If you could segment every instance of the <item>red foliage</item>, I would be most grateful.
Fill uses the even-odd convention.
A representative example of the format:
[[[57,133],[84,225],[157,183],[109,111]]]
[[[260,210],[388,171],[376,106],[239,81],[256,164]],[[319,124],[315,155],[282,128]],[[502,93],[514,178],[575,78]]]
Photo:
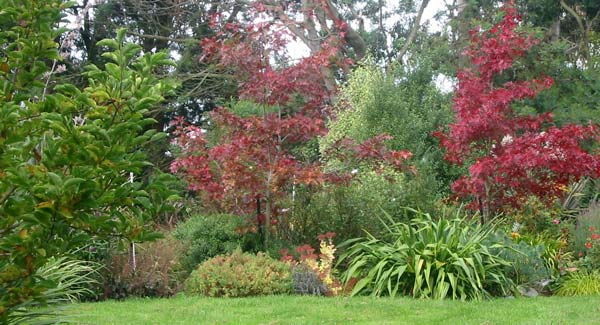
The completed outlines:
[[[545,77],[528,81],[509,81],[500,86],[495,86],[494,79],[512,66],[515,59],[523,56],[537,41],[531,37],[515,31],[520,19],[511,0],[503,9],[504,19],[488,31],[471,31],[471,47],[465,52],[471,59],[473,69],[465,69],[458,73],[459,84],[454,100],[456,122],[450,125],[447,134],[437,133],[443,147],[447,150],[446,160],[458,164],[470,164],[469,174],[456,181],[452,187],[457,196],[473,198],[472,207],[489,212],[504,206],[520,207],[529,196],[536,196],[548,204],[563,194],[564,187],[584,176],[600,177],[600,157],[589,153],[582,149],[579,143],[599,137],[596,126],[569,125],[559,128],[551,125],[553,121],[551,114],[524,116],[517,115],[510,106],[514,101],[534,97],[541,91],[550,87],[553,82],[551,78]]]
[[[218,29],[215,37],[203,39],[201,44],[204,55],[200,59],[215,63],[224,68],[233,68],[236,79],[239,83],[239,96],[243,99],[250,99],[262,104],[285,106],[295,99],[294,95],[301,94],[305,104],[305,108],[311,109],[320,108],[327,103],[332,91],[325,86],[331,81],[328,71],[332,66],[345,67],[351,64],[349,60],[341,59],[338,47],[334,45],[334,39],[325,42],[319,52],[301,60],[295,64],[276,68],[270,63],[276,56],[290,59],[284,56],[288,52],[286,47],[293,36],[283,24],[278,22],[260,22],[242,26],[226,22],[220,22],[216,16],[212,26]]]
[[[200,192],[206,205],[218,210],[240,214],[253,214],[256,210],[257,200],[264,203],[259,222],[268,221],[276,225],[279,210],[278,203],[292,184],[320,185],[324,183],[348,179],[346,175],[326,175],[318,163],[298,160],[291,152],[292,147],[325,134],[324,112],[331,94],[328,88],[324,69],[335,62],[336,67],[346,63],[339,59],[337,47],[323,46],[321,51],[290,66],[274,67],[271,63],[273,53],[284,50],[287,42],[285,29],[276,23],[261,23],[245,26],[222,23],[216,15],[211,26],[220,27],[215,38],[202,41],[204,55],[201,60],[210,60],[223,67],[232,70],[240,84],[240,96],[256,103],[282,108],[278,113],[265,113],[260,116],[240,117],[225,108],[219,108],[210,113],[210,123],[220,137],[215,145],[210,146],[202,129],[185,124],[181,119],[175,121],[177,138],[174,142],[181,150],[181,155],[171,164],[171,171],[182,175],[188,183],[191,190]],[[384,137],[377,137],[362,144],[349,146],[348,156],[390,164],[396,168],[404,168],[404,161],[410,157],[410,153],[389,151],[383,146]]]
[[[183,174],[191,189],[205,193],[207,201],[217,209],[240,213],[248,213],[252,211],[256,198],[262,199],[269,193],[280,193],[283,187],[293,180],[298,183],[311,184],[319,184],[323,177],[318,167],[311,163],[301,163],[285,150],[286,145],[306,141],[324,132],[324,124],[322,120],[299,115],[281,119],[275,114],[269,114],[264,117],[253,116],[244,118],[238,116],[221,107],[211,113],[212,122],[218,126],[223,135],[217,146],[209,147],[201,129],[180,123],[176,128],[177,143],[185,153],[171,164],[171,172]]]

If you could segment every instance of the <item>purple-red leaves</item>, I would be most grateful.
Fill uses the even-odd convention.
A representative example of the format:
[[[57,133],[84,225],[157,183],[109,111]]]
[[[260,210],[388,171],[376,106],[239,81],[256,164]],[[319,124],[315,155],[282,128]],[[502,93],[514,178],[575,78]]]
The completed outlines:
[[[452,188],[457,196],[473,198],[471,207],[490,211],[507,206],[519,208],[529,196],[536,196],[548,204],[563,195],[566,185],[585,176],[600,177],[600,157],[586,152],[580,145],[582,141],[598,138],[598,129],[594,126],[568,125],[560,128],[552,126],[553,120],[550,113],[536,115],[522,116],[516,114],[510,105],[516,101],[537,96],[539,92],[551,87],[553,80],[547,76],[532,80],[507,82],[500,86],[494,84],[494,78],[511,67],[516,59],[523,56],[536,41],[531,36],[515,31],[520,19],[512,2],[503,7],[504,19],[488,31],[475,30],[471,32],[471,45],[465,53],[471,58],[472,68],[458,72],[459,83],[454,100],[456,122],[450,125],[448,132],[435,134],[447,151],[446,160],[458,164],[470,164],[469,174],[462,177],[453,184]]]

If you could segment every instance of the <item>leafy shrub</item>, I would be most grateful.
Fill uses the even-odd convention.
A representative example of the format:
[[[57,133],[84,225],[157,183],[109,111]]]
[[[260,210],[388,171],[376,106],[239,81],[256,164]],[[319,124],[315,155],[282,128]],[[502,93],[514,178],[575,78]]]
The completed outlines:
[[[417,204],[421,210],[431,211],[433,192],[425,195],[425,191],[433,191],[431,188],[427,190],[427,182],[423,180],[421,176],[412,176],[389,171],[382,174],[359,168],[351,182],[342,186],[336,185],[325,186],[316,191],[312,188],[296,187],[294,201],[290,203],[291,208],[284,216],[285,223],[293,226],[286,235],[289,241],[299,243],[306,242],[315,244],[313,235],[333,230],[339,239],[344,240],[361,236],[364,229],[373,234],[377,234],[386,229],[380,224],[373,221],[372,211],[378,211],[382,209],[389,212],[395,221],[409,221],[401,207],[411,204]]]
[[[353,71],[346,85],[341,90],[340,99],[336,108],[336,118],[328,123],[329,133],[319,141],[321,152],[325,152],[335,141],[346,137],[360,142],[384,132],[394,138],[388,142],[391,150],[409,150],[414,156],[412,161],[423,174],[432,177],[421,179],[429,185],[419,189],[423,191],[421,198],[432,200],[437,192],[452,178],[453,168],[444,163],[442,151],[432,133],[452,120],[449,97],[439,91],[433,82],[433,73],[427,65],[421,66],[409,72],[402,68],[384,72],[371,60],[367,59]]]
[[[265,295],[291,293],[292,283],[290,266],[285,263],[273,259],[262,253],[255,254],[245,253],[237,250],[231,254],[218,256],[208,260],[199,265],[197,269],[193,271],[185,282],[185,292],[192,295],[196,294],[213,297],[239,297]]]
[[[503,245],[499,244],[486,245],[486,240],[495,229],[494,223],[481,226],[458,216],[451,219],[442,218],[435,221],[430,215],[413,211],[419,215],[408,224],[389,222],[387,237],[377,238],[368,233],[366,238],[359,238],[348,241],[341,245],[350,247],[339,259],[349,261],[348,268],[342,277],[347,284],[352,278],[360,278],[351,294],[368,293],[375,296],[404,294],[419,298],[430,298],[477,299],[490,296],[492,291],[498,290],[503,294],[513,287],[512,281],[504,273],[508,262],[491,251]]]
[[[569,230],[565,227],[561,227],[559,231],[561,232],[559,236],[554,233],[546,231],[538,233],[524,233],[516,237],[516,240],[520,242],[525,242],[533,246],[540,245],[544,247],[544,251],[542,257],[546,266],[552,277],[557,277],[566,266],[573,261],[574,257],[573,252],[568,249]]]
[[[105,297],[110,298],[124,298],[130,296],[155,297],[163,297],[172,295],[177,291],[180,274],[179,260],[183,250],[183,246],[177,239],[168,236],[157,241],[135,245],[135,269],[133,263],[131,250],[127,253],[120,253],[112,255],[107,265],[108,275],[105,281]]]
[[[505,266],[505,274],[512,279],[515,284],[532,284],[544,280],[549,279],[551,275],[544,258],[546,250],[544,245],[538,244],[531,244],[526,241],[513,240],[503,233],[497,233],[490,236],[489,244],[499,243],[503,246],[491,251],[510,263]]]
[[[301,295],[316,295],[320,296],[327,295],[329,291],[329,288],[323,282],[317,273],[312,269],[308,266],[304,264],[299,264],[292,267],[292,271],[293,293]]]
[[[187,247],[181,261],[183,268],[189,273],[201,263],[209,259],[218,255],[228,254],[240,248],[244,251],[250,251],[254,248],[251,236],[242,234],[241,230],[246,224],[242,217],[226,214],[217,214],[215,215],[198,215],[192,217],[178,225],[173,234],[178,239],[185,243]]]
[[[156,238],[149,224],[158,208],[153,204],[169,191],[156,192],[161,180],[155,179],[153,188],[139,176],[151,166],[144,149],[167,135],[156,130],[152,112],[156,112],[165,96],[171,94],[175,83],[166,78],[159,78],[152,74],[174,64],[165,52],[149,53],[140,46],[126,42],[125,29],[116,30],[116,40],[101,40],[97,46],[103,49],[103,69],[90,64],[82,74],[74,74],[69,78],[58,77],[56,68],[62,60],[59,51],[71,39],[60,26],[64,15],[75,2],[59,0],[33,1],[1,1],[0,20],[0,133],[0,251],[0,323],[5,323],[18,306],[28,300],[42,299],[49,282],[36,277],[36,272],[51,256],[60,256],[88,242],[92,234],[100,238],[142,240]],[[80,80],[84,87],[67,83],[67,79]],[[62,46],[55,41],[65,40]]]
[[[57,307],[58,305],[78,301],[81,296],[90,294],[89,287],[94,285],[96,281],[94,276],[102,265],[88,261],[74,260],[64,257],[51,257],[43,266],[36,270],[36,276],[44,279],[50,284],[48,289],[41,292],[41,297],[37,300],[26,300],[16,307],[14,313],[10,314],[7,320],[8,324],[18,324],[24,322],[30,322],[37,318],[44,317],[44,321],[48,323],[59,322],[57,318],[61,316],[61,309]],[[46,307],[41,309],[38,307]]]
[[[518,227],[518,233],[530,233],[534,234],[538,233],[551,231],[557,228],[556,220],[560,221],[560,217],[563,211],[558,204],[549,205],[543,202],[538,198],[534,196],[529,196],[521,208],[513,211],[507,209],[512,218]]]
[[[596,271],[590,272],[584,270],[582,271],[574,272],[566,275],[564,280],[560,284],[556,294],[562,296],[592,295],[600,295],[600,272]]]

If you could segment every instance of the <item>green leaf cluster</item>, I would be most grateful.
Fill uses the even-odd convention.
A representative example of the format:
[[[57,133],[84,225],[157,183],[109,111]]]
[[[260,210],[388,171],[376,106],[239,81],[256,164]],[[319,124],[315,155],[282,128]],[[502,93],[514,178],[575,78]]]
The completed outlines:
[[[188,273],[195,269],[199,264],[210,258],[220,255],[233,253],[236,249],[251,250],[253,245],[248,235],[243,235],[239,230],[248,225],[241,216],[225,214],[210,214],[208,215],[195,215],[191,217],[177,226],[173,233],[174,237],[184,242],[187,246],[182,258],[182,266]]]
[[[46,280],[36,272],[49,258],[83,245],[92,238],[126,239],[140,241],[157,237],[148,227],[152,219],[154,197],[148,192],[148,184],[135,177],[152,166],[146,157],[142,147],[166,136],[150,127],[157,122],[148,115],[174,87],[173,83],[158,79],[152,74],[155,70],[172,64],[165,53],[142,53],[139,46],[125,43],[125,30],[118,31],[117,40],[106,40],[99,43],[108,50],[104,55],[108,62],[104,71],[92,65],[85,72],[89,86],[84,89],[54,81],[53,66],[60,61],[58,39],[62,32],[57,26],[62,12],[69,4],[59,0],[39,1],[30,0],[16,1],[1,0],[0,5],[0,152],[0,322],[7,321],[14,308],[32,299],[43,301],[44,293],[55,287],[56,283]]]
[[[433,85],[431,71],[425,66],[410,72],[394,71],[385,72],[369,60],[365,60],[361,66],[354,70],[346,86],[342,87],[341,98],[336,107],[336,118],[328,123],[329,133],[320,142],[320,151],[326,153],[339,139],[348,138],[358,143],[384,133],[394,138],[385,143],[391,150],[408,150],[414,155],[409,164],[416,166],[419,172],[416,183],[426,184],[422,196],[432,198],[432,192],[447,189],[451,181],[458,173],[443,161],[443,153],[432,133],[451,121],[452,117],[449,98]],[[340,168],[343,163],[328,159],[328,169]]]

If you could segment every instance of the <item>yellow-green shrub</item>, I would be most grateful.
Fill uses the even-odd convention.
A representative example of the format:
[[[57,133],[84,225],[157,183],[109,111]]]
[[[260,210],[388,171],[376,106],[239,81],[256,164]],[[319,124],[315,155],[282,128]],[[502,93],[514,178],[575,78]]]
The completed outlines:
[[[596,271],[590,272],[584,270],[580,271],[571,273],[564,278],[566,278],[560,285],[556,293],[557,295],[562,296],[594,295],[600,295],[600,272]]]
[[[238,250],[229,255],[221,255],[208,260],[199,265],[191,274],[185,282],[185,293],[193,295],[200,295],[214,297],[239,297],[290,293],[292,286],[291,271],[289,265],[273,259],[262,253],[256,255],[242,252]]]

